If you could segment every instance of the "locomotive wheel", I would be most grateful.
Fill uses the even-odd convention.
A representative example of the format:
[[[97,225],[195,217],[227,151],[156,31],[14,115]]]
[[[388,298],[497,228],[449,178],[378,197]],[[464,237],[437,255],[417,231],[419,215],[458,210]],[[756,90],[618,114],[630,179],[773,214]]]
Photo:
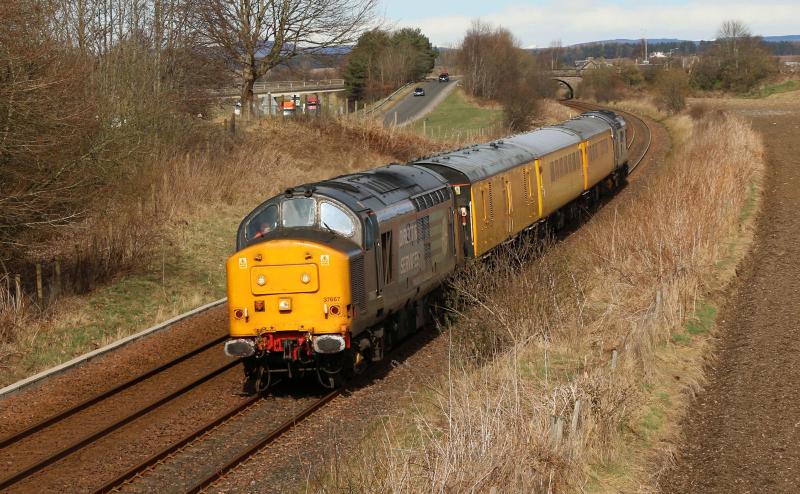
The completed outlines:
[[[272,379],[271,376],[271,372],[265,366],[261,366],[257,372],[256,381],[256,390],[259,394],[263,393],[270,387]]]
[[[339,387],[343,385],[344,381],[344,377],[343,373],[341,369],[334,372],[330,372],[318,366],[317,371],[317,376],[318,380],[322,387],[329,389],[334,389]]]

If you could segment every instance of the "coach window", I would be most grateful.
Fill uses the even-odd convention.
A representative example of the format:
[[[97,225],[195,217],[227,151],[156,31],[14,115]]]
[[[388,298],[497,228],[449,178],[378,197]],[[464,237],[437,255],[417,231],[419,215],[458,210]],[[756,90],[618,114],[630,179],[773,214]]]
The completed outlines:
[[[282,221],[282,226],[287,227],[309,227],[314,225],[315,219],[316,200],[312,198],[294,198],[284,200],[281,205]]]
[[[325,229],[335,232],[346,237],[352,237],[355,232],[355,224],[353,220],[347,213],[337,206],[324,200],[320,205],[320,226]]]

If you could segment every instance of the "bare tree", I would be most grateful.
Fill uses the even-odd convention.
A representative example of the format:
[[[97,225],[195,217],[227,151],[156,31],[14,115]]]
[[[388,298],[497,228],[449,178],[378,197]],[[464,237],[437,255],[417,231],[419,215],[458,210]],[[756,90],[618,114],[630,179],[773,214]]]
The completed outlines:
[[[538,110],[540,100],[545,96],[552,93],[553,87],[550,80],[540,68],[538,64],[549,65],[550,61],[538,61],[534,55],[520,47],[520,43],[507,29],[500,27],[493,27],[480,21],[474,21],[464,38],[458,51],[457,60],[464,78],[465,90],[470,94],[477,97],[497,100],[503,104],[505,122],[512,131],[521,131],[529,128]]]
[[[516,60],[516,52],[519,48],[519,43],[507,29],[500,27],[494,27],[477,19],[467,32],[458,51],[457,61],[464,75],[464,83],[466,91],[474,96],[490,99],[497,99],[501,97],[503,84],[508,78],[509,61]]]
[[[743,41],[748,41],[751,37],[751,33],[748,27],[744,22],[736,20],[729,20],[724,22],[720,27],[717,34],[717,41],[721,44],[723,48],[733,58],[737,71],[739,68],[739,49]]]
[[[551,70],[554,70],[559,67],[560,63],[560,56],[562,49],[562,42],[559,38],[558,40],[551,41],[549,47],[551,66]]]
[[[253,86],[255,81],[273,68],[286,63],[299,55],[319,53],[325,49],[353,42],[373,19],[372,14],[377,0],[206,0],[197,6],[198,24],[209,45],[222,51],[231,63],[230,68],[241,76],[241,97],[243,106],[250,108],[253,101]]]
[[[692,70],[692,84],[701,89],[725,89],[740,92],[749,91],[757,84],[777,72],[777,59],[770,54],[768,49],[760,37],[752,35],[748,27],[740,21],[725,21],[719,28],[716,41],[702,53],[699,61]]]

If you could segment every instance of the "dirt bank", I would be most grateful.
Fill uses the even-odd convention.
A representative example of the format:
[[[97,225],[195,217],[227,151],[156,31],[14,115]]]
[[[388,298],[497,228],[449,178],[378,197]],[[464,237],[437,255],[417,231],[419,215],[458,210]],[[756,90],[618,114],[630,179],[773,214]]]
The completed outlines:
[[[716,359],[708,370],[708,382],[691,408],[683,425],[685,441],[679,449],[677,463],[660,478],[660,490],[665,493],[708,492],[796,492],[800,483],[800,400],[795,396],[800,385],[800,258],[798,238],[800,201],[800,104],[765,100],[708,103],[723,107],[750,120],[765,139],[767,166],[764,183],[764,198],[753,248],[738,270],[738,278],[718,319],[719,331],[715,347]]]

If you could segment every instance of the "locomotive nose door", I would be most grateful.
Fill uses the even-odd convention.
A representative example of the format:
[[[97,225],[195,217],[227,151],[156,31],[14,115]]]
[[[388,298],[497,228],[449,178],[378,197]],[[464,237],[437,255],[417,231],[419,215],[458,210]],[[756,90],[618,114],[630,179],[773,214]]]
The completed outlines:
[[[254,295],[268,295],[316,292],[319,288],[318,265],[313,263],[305,264],[279,265],[256,266],[251,269],[251,290]]]

